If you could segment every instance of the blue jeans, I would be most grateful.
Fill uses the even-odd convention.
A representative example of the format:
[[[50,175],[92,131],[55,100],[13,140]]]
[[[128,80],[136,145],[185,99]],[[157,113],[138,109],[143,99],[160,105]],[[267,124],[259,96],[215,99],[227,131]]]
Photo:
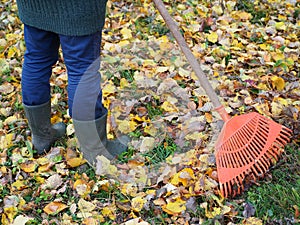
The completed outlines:
[[[101,77],[99,72],[100,66],[101,31],[96,33],[84,36],[66,36],[43,30],[26,25],[24,25],[24,34],[26,46],[22,74],[22,95],[24,104],[30,106],[43,104],[50,100],[50,86],[49,82],[52,71],[52,66],[57,62],[59,46],[61,45],[68,75],[68,99],[69,113],[74,119],[87,121],[97,119],[107,112],[102,103],[102,93],[100,85]]]

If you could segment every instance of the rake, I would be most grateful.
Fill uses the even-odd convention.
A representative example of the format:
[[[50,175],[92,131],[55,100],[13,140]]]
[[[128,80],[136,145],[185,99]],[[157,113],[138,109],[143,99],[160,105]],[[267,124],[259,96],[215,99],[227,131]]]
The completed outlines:
[[[153,0],[158,10],[169,28],[200,82],[201,85],[210,99],[215,109],[219,114],[224,122],[223,127],[215,145],[215,153],[218,177],[221,192],[224,197],[235,196],[243,191],[246,178],[254,179],[263,177],[271,165],[277,161],[279,156],[283,151],[284,146],[289,142],[289,137],[293,134],[291,130],[255,112],[233,117],[229,115],[221,104],[218,97],[201,68],[198,62],[191,51],[180,32],[178,27],[168,12],[161,0]]]

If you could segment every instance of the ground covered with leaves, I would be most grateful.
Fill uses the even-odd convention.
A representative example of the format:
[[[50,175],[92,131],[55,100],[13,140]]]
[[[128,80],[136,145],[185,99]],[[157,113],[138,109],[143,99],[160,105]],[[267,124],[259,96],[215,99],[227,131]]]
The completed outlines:
[[[105,105],[109,110],[108,138],[113,138],[126,133],[131,139],[129,150],[110,163],[105,157],[98,157],[96,171],[88,166],[80,154],[74,133],[73,125],[67,109],[67,76],[62,54],[54,68],[51,80],[52,94],[52,122],[64,121],[67,125],[67,136],[60,141],[44,156],[36,157],[32,148],[30,133],[23,111],[20,88],[23,55],[25,50],[22,25],[17,16],[16,2],[12,0],[1,0],[0,7],[0,135],[0,202],[1,224],[149,224],[293,224],[299,222],[300,195],[299,152],[300,128],[300,74],[299,70],[300,2],[296,0],[283,1],[277,0],[248,1],[244,0],[220,1],[164,1],[170,13],[180,26],[181,31],[231,116],[255,111],[284,125],[294,131],[291,140],[280,160],[265,177],[261,183],[248,181],[246,193],[233,199],[224,199],[219,191],[213,146],[223,124],[210,102],[163,21],[151,1],[109,1],[105,28],[103,32],[102,59],[103,96]]]

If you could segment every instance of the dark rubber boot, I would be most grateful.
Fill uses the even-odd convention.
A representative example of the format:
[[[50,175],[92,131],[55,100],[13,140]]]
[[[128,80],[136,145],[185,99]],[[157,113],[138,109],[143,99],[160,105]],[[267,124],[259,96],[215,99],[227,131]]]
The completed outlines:
[[[110,160],[114,158],[119,154],[127,150],[127,144],[129,141],[128,137],[124,136],[119,139],[113,140],[108,140],[107,137],[106,122],[107,124],[107,113],[98,119],[91,121],[83,121],[73,120],[76,135],[78,139],[80,146],[80,150],[82,151],[84,158],[88,161],[90,165],[94,166],[96,161],[96,157],[99,155],[103,155]]]
[[[59,123],[52,125],[51,122],[51,105],[50,101],[41,105],[29,106],[23,104],[25,112],[32,135],[32,143],[38,154],[42,154],[50,150],[51,146],[55,141],[64,136],[66,131],[66,127],[64,123]]]

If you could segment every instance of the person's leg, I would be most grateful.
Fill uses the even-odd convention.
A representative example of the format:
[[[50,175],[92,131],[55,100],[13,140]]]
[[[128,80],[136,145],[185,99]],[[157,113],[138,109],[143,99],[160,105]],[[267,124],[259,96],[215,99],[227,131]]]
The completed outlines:
[[[59,123],[52,126],[50,120],[51,114],[50,91],[50,86],[49,81],[52,71],[52,67],[58,59],[59,38],[56,34],[29,26],[24,25],[24,32],[26,48],[24,59],[21,82],[22,86],[22,90],[23,104],[25,112],[32,135],[32,144],[39,154],[49,150],[51,146],[56,140],[64,135],[65,131],[65,126],[63,123]]]
[[[59,38],[57,34],[36,28],[24,24],[24,36],[26,47],[23,66],[22,71],[22,78],[21,82],[22,86],[22,91],[23,103],[27,105],[27,106],[40,105],[49,101],[50,99],[50,87],[49,80],[52,73],[52,66],[57,62],[58,58]]]
[[[68,72],[68,86],[69,108],[70,115],[72,116],[76,135],[79,141],[81,149],[85,158],[92,165],[95,163],[97,155],[102,155],[110,159],[111,159],[119,153],[126,150],[127,146],[118,141],[108,141],[106,132],[107,112],[102,103],[102,93],[100,84],[101,78],[99,71],[100,65],[101,32],[97,32],[97,33],[85,36],[68,36],[60,35],[60,40],[66,65]]]
[[[94,34],[83,36],[68,36],[60,35],[60,39],[63,52],[64,58],[68,73],[68,100],[69,112],[72,118],[77,120],[86,121],[94,120],[104,115],[107,111],[102,104],[102,93],[100,85],[101,77],[99,70],[100,68],[100,57],[101,31]]]

